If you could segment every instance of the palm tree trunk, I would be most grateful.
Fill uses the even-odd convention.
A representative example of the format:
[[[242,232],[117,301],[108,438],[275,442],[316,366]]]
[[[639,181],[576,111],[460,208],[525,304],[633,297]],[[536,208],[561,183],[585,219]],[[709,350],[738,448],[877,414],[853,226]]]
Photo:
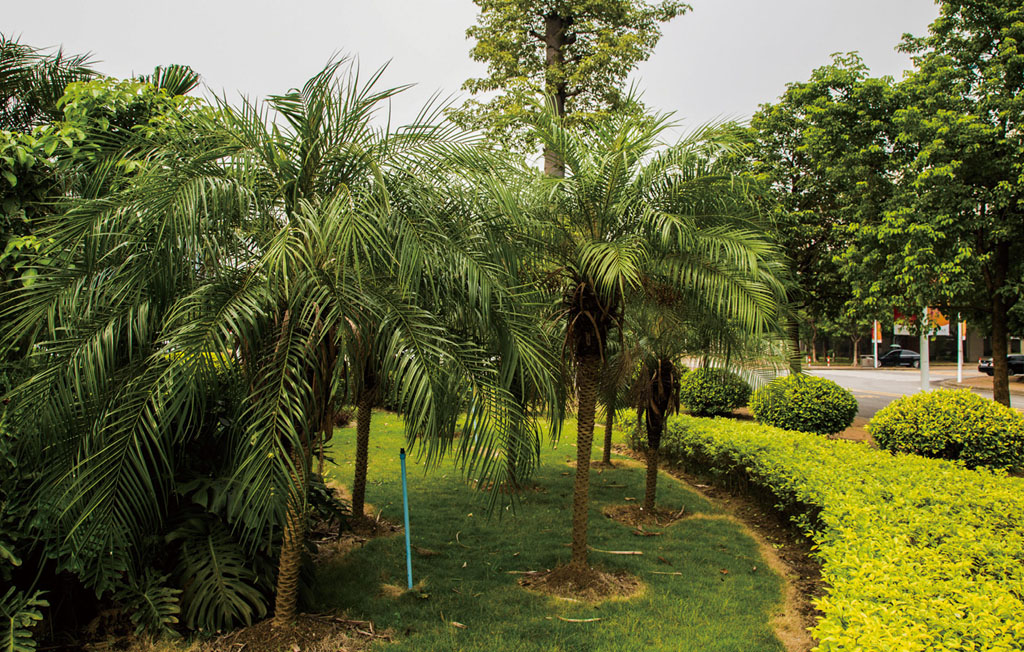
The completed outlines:
[[[577,378],[578,411],[577,416],[578,431],[577,442],[577,464],[573,488],[572,551],[570,566],[580,571],[588,569],[587,533],[589,502],[589,481],[590,461],[592,449],[598,379],[602,363],[598,355],[588,355],[580,360]]]
[[[645,491],[643,510],[649,513],[655,509],[656,492],[660,449],[649,446],[647,450],[647,467]]]
[[[370,426],[372,415],[372,395],[370,391],[364,390],[360,394],[357,406],[357,441],[355,467],[355,473],[352,490],[352,517],[358,520],[364,516],[365,495],[368,460],[368,448],[370,433]]]
[[[602,463],[606,465],[611,465],[611,461],[610,457],[612,444],[612,440],[614,420],[614,411],[611,406],[606,406],[606,418],[604,440],[604,448],[603,452]]]
[[[304,501],[300,495],[300,490],[304,492],[305,484],[307,457],[305,451],[299,450],[293,457],[294,470],[292,474],[293,486],[288,502],[283,532],[283,538],[278,569],[273,626],[278,627],[288,626],[296,617],[305,523],[304,518]]]

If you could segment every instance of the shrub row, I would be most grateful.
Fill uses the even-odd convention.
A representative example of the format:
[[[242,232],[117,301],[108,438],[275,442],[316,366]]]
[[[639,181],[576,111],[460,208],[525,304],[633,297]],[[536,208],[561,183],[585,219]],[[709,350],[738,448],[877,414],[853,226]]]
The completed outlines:
[[[741,474],[751,482],[772,492],[782,507],[813,540],[828,593],[816,602],[823,615],[814,631],[820,642],[817,651],[905,651],[1024,650],[1024,480],[989,470],[971,471],[956,463],[907,455],[895,455],[852,442],[827,440],[819,436],[730,420],[677,417],[670,419],[662,442],[663,455],[694,470],[722,474]]]

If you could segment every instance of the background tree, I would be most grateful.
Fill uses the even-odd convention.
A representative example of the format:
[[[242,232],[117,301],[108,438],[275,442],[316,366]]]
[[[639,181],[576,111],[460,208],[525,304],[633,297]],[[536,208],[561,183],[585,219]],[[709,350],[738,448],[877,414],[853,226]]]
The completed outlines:
[[[925,305],[945,308],[948,314],[959,312],[973,323],[989,325],[994,367],[993,390],[996,401],[1010,405],[1006,358],[1009,331],[1022,325],[1014,320],[1013,307],[1019,303],[1024,279],[1024,262],[1016,252],[1024,236],[1024,98],[1024,6],[1009,0],[966,2],[942,0],[940,14],[925,37],[905,36],[900,49],[914,55],[916,70],[899,85],[906,106],[893,116],[900,144],[899,161],[903,172],[894,206],[877,227],[864,233],[864,248],[874,249],[881,262],[879,277],[893,279],[891,294],[917,300],[910,314],[919,314]]]
[[[485,101],[471,100],[454,115],[464,125],[486,130],[490,137],[508,147],[531,153],[538,143],[523,121],[524,114],[532,109],[530,98],[551,97],[557,114],[562,118],[574,113],[580,117],[637,104],[623,93],[626,76],[638,63],[648,58],[661,36],[660,25],[690,9],[687,4],[673,0],[650,2],[643,0],[474,0],[480,8],[478,23],[467,30],[467,36],[477,41],[471,52],[472,59],[488,64],[487,76],[466,81],[463,88],[474,94],[498,92],[497,96]],[[545,147],[545,172],[552,175],[562,175],[565,169],[550,147]]]
[[[879,222],[892,197],[894,175],[891,158],[896,134],[891,117],[898,104],[890,78],[870,78],[867,67],[856,53],[834,54],[832,63],[814,70],[809,81],[790,84],[777,103],[763,105],[752,118],[750,130],[754,143],[749,155],[750,170],[766,189],[765,203],[781,243],[791,261],[798,289],[793,298],[811,333],[810,354],[816,360],[814,337],[820,327],[842,323],[855,329],[843,335],[854,335],[863,319],[852,322],[843,316],[865,312],[855,303],[864,303],[871,287],[855,293],[854,282],[868,278],[863,258],[845,255],[856,239],[859,226]],[[880,317],[887,306],[866,304],[874,309],[864,318]]]

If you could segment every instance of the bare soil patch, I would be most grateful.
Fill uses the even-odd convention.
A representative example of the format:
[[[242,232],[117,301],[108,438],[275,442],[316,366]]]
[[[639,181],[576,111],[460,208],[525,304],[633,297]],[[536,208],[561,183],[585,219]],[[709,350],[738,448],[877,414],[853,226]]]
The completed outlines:
[[[302,615],[297,617],[296,621],[287,627],[275,627],[269,619],[226,635],[215,638],[201,645],[200,652],[275,652],[299,650],[303,652],[355,652],[368,649],[375,640],[392,640],[390,631],[378,632],[370,621],[351,620],[329,615]]]
[[[614,599],[627,599],[640,595],[644,589],[643,583],[636,577],[624,571],[606,572],[590,566],[584,572],[565,564],[547,572],[526,573],[519,583],[525,588],[541,594],[593,603]]]
[[[684,509],[676,510],[671,510],[655,506],[654,511],[646,510],[641,505],[633,504],[606,506],[602,511],[605,516],[625,525],[643,530],[644,526],[654,526],[667,527],[685,516]]]

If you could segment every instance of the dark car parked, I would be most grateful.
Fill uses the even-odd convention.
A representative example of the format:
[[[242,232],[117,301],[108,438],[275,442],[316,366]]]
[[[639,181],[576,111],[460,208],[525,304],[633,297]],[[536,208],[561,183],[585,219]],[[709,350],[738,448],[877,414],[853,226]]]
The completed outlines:
[[[879,358],[879,366],[904,366],[918,368],[920,365],[920,354],[916,352],[904,349],[897,349],[889,352]]]
[[[1009,375],[1015,375],[1024,374],[1024,354],[1012,354],[1007,356],[1008,371]],[[990,376],[994,375],[993,363],[992,358],[984,358],[979,360],[978,371],[985,373]]]

